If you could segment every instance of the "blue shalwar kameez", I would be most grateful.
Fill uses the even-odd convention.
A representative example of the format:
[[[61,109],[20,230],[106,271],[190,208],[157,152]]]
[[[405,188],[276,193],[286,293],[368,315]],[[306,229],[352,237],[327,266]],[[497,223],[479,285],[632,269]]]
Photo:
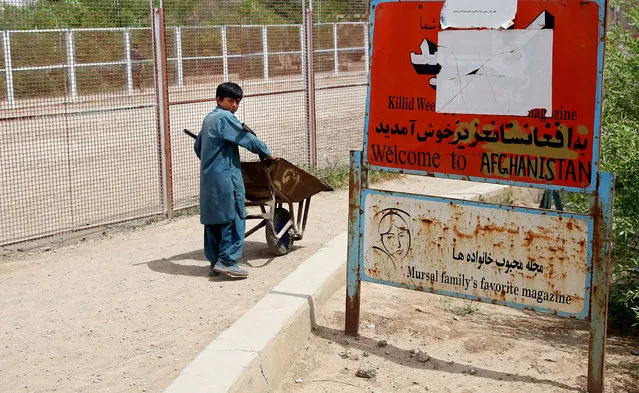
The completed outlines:
[[[204,247],[205,255],[213,267],[218,262],[228,266],[234,265],[241,256],[244,242],[246,212],[245,205],[245,190],[240,167],[239,145],[256,154],[265,157],[272,154],[264,142],[245,130],[239,120],[230,112],[218,106],[205,117],[201,130],[195,142],[194,149],[196,154],[201,161],[200,174],[200,222],[205,226],[204,237]]]

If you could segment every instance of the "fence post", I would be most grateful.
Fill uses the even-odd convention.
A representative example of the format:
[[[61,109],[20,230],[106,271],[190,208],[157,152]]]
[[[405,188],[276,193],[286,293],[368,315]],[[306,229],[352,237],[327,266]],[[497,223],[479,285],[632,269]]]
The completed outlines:
[[[597,185],[596,194],[590,210],[594,213],[591,295],[590,324],[590,333],[588,363],[588,393],[604,393],[604,378],[608,309],[608,303],[611,271],[610,266],[612,235],[612,223],[614,199],[614,186],[615,178],[614,173],[599,172],[597,176]]]
[[[306,69],[305,78],[305,83],[306,105],[307,111],[306,115],[308,127],[309,166],[315,172],[317,168],[317,154],[316,131],[315,84],[314,64],[313,19],[313,10],[308,8],[305,12],[305,50],[305,65]]]
[[[133,90],[132,67],[131,48],[131,44],[130,31],[127,27],[124,32],[125,48],[126,71],[127,75],[127,91],[129,96],[132,96],[134,92]]]
[[[306,73],[305,66],[305,57],[306,59],[305,50],[305,36],[304,29],[305,23],[303,19],[302,25],[300,25],[299,35],[300,45],[300,49],[301,53],[300,58],[300,63],[303,65],[300,67],[301,71],[302,80],[306,81],[305,77]]]
[[[10,34],[9,30],[3,32],[3,42],[4,64],[5,75],[6,81],[7,97],[8,105],[12,108],[15,104],[14,90],[13,79],[13,73],[11,61]]]
[[[171,218],[173,213],[173,196],[172,173],[171,147],[169,113],[168,83],[167,64],[167,58],[165,36],[166,31],[164,19],[164,14],[163,1],[159,0],[153,11],[153,34],[156,88],[156,97],[158,120],[158,130],[160,145],[161,173],[162,186],[164,209],[168,218]]]
[[[267,26],[263,25],[262,28],[262,38],[263,60],[263,77],[265,81],[269,80],[268,56],[268,37]]]
[[[70,86],[71,99],[72,103],[77,101],[77,90],[76,71],[75,58],[74,39],[73,30],[68,29],[66,33],[67,53],[67,61],[69,82]]]
[[[183,70],[183,63],[182,42],[181,27],[175,27],[176,55],[177,60],[176,64],[177,82],[179,89],[183,89],[184,85]]]
[[[229,80],[228,58],[227,37],[226,30],[226,26],[222,26],[221,29],[222,50],[223,64],[223,82],[228,82]]]
[[[333,38],[334,60],[334,76],[338,76],[339,72],[338,48],[337,31],[337,23],[333,23]]]
[[[364,36],[364,49],[365,51],[364,55],[365,65],[365,69],[368,74],[369,70],[369,49],[370,51],[369,44],[369,28],[368,23],[364,22],[363,24]]]
[[[360,304],[361,294],[360,253],[362,238],[360,227],[361,216],[363,212],[361,200],[362,191],[368,187],[368,170],[363,164],[363,151],[350,151],[350,158],[349,185],[348,235],[346,287],[345,318],[345,334],[354,337],[358,336],[360,317]]]

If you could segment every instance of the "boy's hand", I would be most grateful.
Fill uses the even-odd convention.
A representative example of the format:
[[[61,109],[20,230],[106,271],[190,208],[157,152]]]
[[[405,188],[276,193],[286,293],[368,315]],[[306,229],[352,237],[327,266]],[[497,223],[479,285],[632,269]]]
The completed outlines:
[[[271,160],[277,160],[280,158],[272,154],[267,157],[267,158]]]

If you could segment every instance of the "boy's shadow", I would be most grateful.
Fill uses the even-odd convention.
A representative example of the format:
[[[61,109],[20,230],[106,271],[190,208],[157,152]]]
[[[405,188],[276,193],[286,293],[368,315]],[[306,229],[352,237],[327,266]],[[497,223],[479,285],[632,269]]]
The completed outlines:
[[[196,277],[201,276],[209,276],[210,264],[204,254],[204,249],[199,250],[193,251],[151,261],[134,264],[134,266],[146,265],[151,270],[160,273],[174,275],[179,275]],[[272,252],[268,248],[265,243],[246,241],[244,245],[243,256],[237,263],[241,265],[247,265],[253,268],[259,268],[267,266],[275,259]],[[211,280],[221,281],[230,279],[228,276],[224,275],[210,277]],[[248,263],[254,260],[267,260],[263,263]],[[188,262],[200,262],[196,264]]]

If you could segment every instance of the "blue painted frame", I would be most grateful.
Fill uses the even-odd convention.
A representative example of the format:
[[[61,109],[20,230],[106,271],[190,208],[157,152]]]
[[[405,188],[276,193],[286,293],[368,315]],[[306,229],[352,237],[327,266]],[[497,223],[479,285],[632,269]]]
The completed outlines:
[[[369,75],[366,104],[363,150],[364,165],[373,170],[430,176],[460,180],[465,180],[515,186],[539,188],[553,190],[562,190],[576,192],[585,192],[592,195],[596,192],[597,177],[600,170],[600,148],[602,104],[603,69],[605,46],[605,30],[606,0],[584,0],[597,3],[599,7],[599,35],[597,68],[596,97],[594,112],[593,139],[592,171],[590,185],[585,188],[559,186],[540,183],[534,183],[478,177],[447,174],[435,172],[390,168],[368,164],[368,136],[370,107],[371,75],[372,61],[369,64]],[[370,7],[369,56],[372,59],[374,42],[375,12],[377,5],[385,3],[400,3],[400,0],[372,0]],[[438,1],[443,2],[443,0],[417,0],[427,2]],[[568,0],[572,2],[581,0]]]

